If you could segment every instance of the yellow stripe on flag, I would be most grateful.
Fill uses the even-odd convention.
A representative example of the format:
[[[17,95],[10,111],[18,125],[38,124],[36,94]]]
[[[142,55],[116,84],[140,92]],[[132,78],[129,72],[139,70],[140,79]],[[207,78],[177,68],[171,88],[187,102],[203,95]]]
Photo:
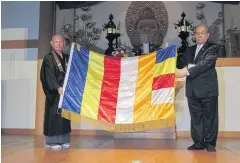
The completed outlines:
[[[168,58],[168,59],[155,65],[154,70],[154,77],[156,77],[162,75],[171,73],[175,73],[176,69],[177,68],[173,65],[176,65],[176,59],[174,58]]]
[[[102,83],[104,70],[104,56],[99,54],[92,51],[90,51],[89,58],[89,63],[85,87],[84,89],[84,93],[82,102],[82,106],[81,115],[91,118],[96,119],[98,119],[98,114],[99,104],[100,100]]]
[[[156,52],[153,52],[153,53],[139,57],[138,70],[138,76],[136,85],[136,89],[134,105],[134,114],[133,121],[134,123],[146,121],[148,120],[146,116],[148,113],[149,115],[149,109],[147,109],[151,106],[152,90],[152,86],[154,71],[154,66],[156,62]]]

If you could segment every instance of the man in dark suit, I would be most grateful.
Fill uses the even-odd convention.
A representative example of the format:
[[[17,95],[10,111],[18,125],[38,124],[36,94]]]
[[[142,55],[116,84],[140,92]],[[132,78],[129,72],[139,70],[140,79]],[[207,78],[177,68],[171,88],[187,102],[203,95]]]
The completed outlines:
[[[216,145],[218,132],[218,81],[215,66],[218,55],[219,47],[216,45],[208,42],[209,35],[207,26],[202,24],[195,27],[195,36],[197,45],[192,46],[188,48],[184,54],[182,59],[177,61],[182,63],[182,67],[176,67],[179,68],[185,68],[177,72],[181,75],[181,77],[187,76],[186,79],[186,95],[190,112],[191,120],[191,134],[194,144],[187,149],[190,150],[201,150],[205,149],[210,152],[214,152],[217,150],[215,149]]]

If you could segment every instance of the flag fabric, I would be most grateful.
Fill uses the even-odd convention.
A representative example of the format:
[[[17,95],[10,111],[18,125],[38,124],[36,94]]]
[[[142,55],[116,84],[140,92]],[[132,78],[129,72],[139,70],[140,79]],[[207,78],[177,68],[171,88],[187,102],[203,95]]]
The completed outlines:
[[[129,132],[173,126],[175,122],[174,107],[175,96],[176,70],[176,47],[173,45],[146,55],[126,58],[120,58],[102,55],[79,46],[73,42],[71,49],[69,61],[63,88],[63,94],[60,98],[59,104],[59,108],[62,108],[62,116],[73,121],[80,121],[80,117],[86,117],[98,123],[105,130],[117,132]]]

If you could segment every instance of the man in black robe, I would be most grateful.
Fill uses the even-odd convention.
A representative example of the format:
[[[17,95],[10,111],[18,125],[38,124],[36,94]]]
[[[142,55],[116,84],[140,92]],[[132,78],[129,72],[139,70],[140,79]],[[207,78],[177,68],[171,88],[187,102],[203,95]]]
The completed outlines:
[[[63,85],[67,67],[69,56],[63,53],[62,50],[64,46],[64,40],[62,36],[58,35],[53,35],[51,43],[52,48],[52,52],[45,55],[43,61],[40,74],[40,77],[42,84],[43,89],[46,96],[45,106],[44,125],[44,134],[46,139],[46,143],[47,147],[54,149],[68,148],[69,146],[70,139],[71,125],[70,121],[61,117],[60,110],[58,107],[60,97],[63,93]]]

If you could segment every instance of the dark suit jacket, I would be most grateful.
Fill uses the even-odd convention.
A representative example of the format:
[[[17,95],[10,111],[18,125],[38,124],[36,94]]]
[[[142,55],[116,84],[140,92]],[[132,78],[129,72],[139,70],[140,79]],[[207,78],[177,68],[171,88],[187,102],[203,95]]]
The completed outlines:
[[[188,71],[190,75],[186,77],[186,96],[189,97],[193,95],[193,93],[198,98],[203,98],[213,96],[218,96],[219,92],[218,91],[218,82],[217,75],[215,67],[216,61],[218,56],[219,46],[206,42],[202,47],[197,55],[195,59],[194,58],[197,45],[192,46],[188,48],[187,49],[183,55],[183,56],[182,60],[181,58],[182,66],[188,66],[189,63],[190,64],[195,64],[195,66],[190,68],[188,67]],[[178,62],[180,61],[179,59]]]

